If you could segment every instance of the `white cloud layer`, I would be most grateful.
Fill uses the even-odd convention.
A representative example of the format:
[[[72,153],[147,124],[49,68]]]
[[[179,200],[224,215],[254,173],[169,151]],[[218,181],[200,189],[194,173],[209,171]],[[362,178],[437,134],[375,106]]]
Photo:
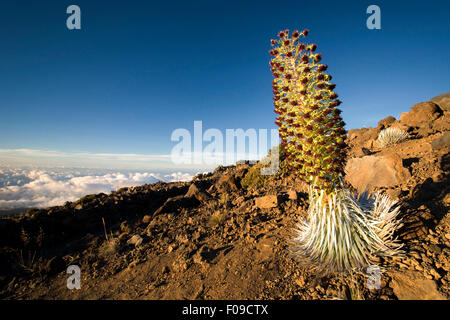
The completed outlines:
[[[171,182],[174,181],[190,181],[194,174],[177,172],[168,174],[160,173],[138,172],[114,172],[105,170],[87,169],[20,169],[0,168],[0,209],[10,209],[26,207],[46,207],[50,206],[61,205],[68,201],[73,201],[88,194],[107,193],[121,188],[153,183],[159,181]]]

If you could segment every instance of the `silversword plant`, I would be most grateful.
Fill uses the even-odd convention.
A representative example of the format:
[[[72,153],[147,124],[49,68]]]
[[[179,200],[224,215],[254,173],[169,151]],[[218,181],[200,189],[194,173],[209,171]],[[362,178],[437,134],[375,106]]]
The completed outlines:
[[[399,143],[407,139],[408,137],[408,133],[400,129],[391,127],[381,130],[379,134],[376,142],[378,147],[381,148],[388,146],[391,146]]]
[[[285,30],[279,32],[278,39],[271,40],[272,48],[269,53],[274,57],[270,63],[274,78],[273,82],[274,106],[278,116],[275,122],[279,127],[281,141],[287,156],[288,164],[298,177],[309,185],[309,197],[310,205],[308,211],[309,219],[299,223],[293,243],[296,256],[326,273],[349,272],[369,266],[377,255],[391,256],[400,254],[401,245],[393,236],[394,231],[401,225],[396,219],[399,209],[387,195],[376,194],[370,201],[370,206],[359,203],[351,193],[344,188],[342,181],[347,149],[345,123],[341,116],[341,110],[337,108],[341,103],[334,91],[336,85],[330,82],[332,78],[327,72],[327,65],[321,63],[322,55],[316,52],[318,45],[302,43],[300,39],[308,35],[308,30],[290,32]]]

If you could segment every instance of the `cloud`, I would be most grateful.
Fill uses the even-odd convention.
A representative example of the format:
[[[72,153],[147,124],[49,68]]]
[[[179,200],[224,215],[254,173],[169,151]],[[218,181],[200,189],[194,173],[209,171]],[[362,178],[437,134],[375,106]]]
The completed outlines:
[[[171,160],[170,155],[159,154],[161,155],[137,154],[90,153],[88,152],[65,152],[48,150],[28,149],[0,149],[0,165],[20,167],[27,166],[52,167],[59,166],[85,167],[106,168],[104,167],[115,168],[166,168],[171,166]]]
[[[211,170],[220,165],[231,165],[240,160],[259,160],[267,154],[267,150],[260,150],[261,154],[249,152],[226,152],[216,151],[213,153],[205,151],[203,152],[187,152],[180,154],[176,152],[167,155],[163,154],[156,155],[142,154],[124,154],[102,153],[74,152],[66,152],[32,149],[0,149],[0,166],[21,167],[30,166],[51,168],[60,166],[71,167],[105,168],[126,169],[163,170],[163,169],[180,170],[196,169],[201,170]]]
[[[10,209],[24,207],[44,207],[61,205],[68,201],[73,201],[88,194],[107,193],[122,187],[127,187],[153,183],[161,180],[166,182],[179,181],[188,181],[192,179],[192,175],[187,173],[176,172],[169,174],[163,174],[144,172],[133,172],[129,173],[113,172],[102,174],[97,174],[83,175],[79,172],[70,170],[58,172],[47,170],[3,169],[0,173],[0,209]]]

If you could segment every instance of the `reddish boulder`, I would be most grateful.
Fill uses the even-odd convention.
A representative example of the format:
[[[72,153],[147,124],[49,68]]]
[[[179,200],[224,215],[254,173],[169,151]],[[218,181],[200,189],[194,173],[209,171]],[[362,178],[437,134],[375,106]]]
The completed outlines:
[[[395,294],[399,300],[447,300],[437,289],[436,282],[432,280],[426,279],[422,276],[421,276],[419,272],[407,270],[403,270],[400,272],[395,272],[391,274],[392,280],[390,284]]]
[[[446,131],[443,135],[435,139],[431,142],[431,146],[433,150],[450,150],[450,131]]]
[[[380,130],[387,128],[397,120],[392,116],[389,116],[383,119],[378,122],[378,127],[376,127]]]
[[[360,158],[353,158],[348,161],[345,169],[346,173],[345,179],[355,188],[360,192],[373,190],[374,188],[383,187],[388,188],[405,183],[410,177],[409,170],[403,167],[402,159],[395,153],[385,156],[381,156],[371,155]]]
[[[198,201],[203,202],[208,201],[210,198],[210,196],[204,192],[199,189],[195,183],[192,183],[189,188],[186,194],[185,193],[185,197],[189,198],[193,197],[197,199]]]
[[[278,196],[276,195],[266,195],[268,196],[259,197],[255,199],[255,206],[261,209],[273,208],[278,206]]]
[[[441,112],[439,108],[435,103],[431,102],[422,102],[412,106],[409,112],[402,113],[400,117],[401,123],[412,127],[419,127],[423,124],[435,120],[440,116]]]
[[[434,102],[436,104],[445,112],[450,112],[450,93],[445,93],[447,94],[442,94],[431,99],[430,101]]]

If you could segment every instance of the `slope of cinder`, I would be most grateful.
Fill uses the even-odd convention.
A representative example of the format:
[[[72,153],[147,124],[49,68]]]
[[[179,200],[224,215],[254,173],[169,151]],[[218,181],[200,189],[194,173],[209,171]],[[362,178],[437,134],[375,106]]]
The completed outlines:
[[[378,261],[384,267],[379,290],[369,290],[366,285],[367,275],[321,277],[295,261],[290,255],[289,242],[295,224],[305,218],[308,205],[304,187],[290,174],[271,176],[253,188],[241,183],[253,167],[247,164],[219,168],[209,174],[196,176],[190,183],[162,183],[118,190],[110,194],[91,195],[63,206],[31,211],[25,215],[1,218],[0,223],[0,295],[2,299],[356,299],[447,299],[449,295],[450,244],[449,197],[449,147],[445,143],[449,113],[426,105],[423,109],[416,107],[399,120],[385,119],[375,128],[351,130],[348,137],[350,148],[348,161],[360,165],[373,160],[392,174],[392,185],[374,187],[399,201],[404,224],[398,235],[405,245],[406,257],[402,259]],[[409,138],[393,147],[377,148],[376,139],[380,130],[391,126],[399,127],[408,132]],[[81,268],[81,290],[68,290],[66,267],[75,264]],[[371,175],[370,168],[357,174],[359,183]],[[421,112],[435,112],[425,116],[428,121],[419,121]],[[353,180],[346,179],[350,188]],[[377,179],[369,181],[376,186]],[[349,167],[348,178],[353,174]]]

